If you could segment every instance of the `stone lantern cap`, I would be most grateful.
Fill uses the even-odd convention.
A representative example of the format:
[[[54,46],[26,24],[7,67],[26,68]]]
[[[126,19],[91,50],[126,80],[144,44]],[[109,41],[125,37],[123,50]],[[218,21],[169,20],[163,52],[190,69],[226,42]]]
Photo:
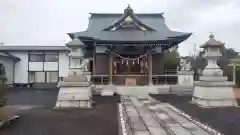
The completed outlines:
[[[74,38],[73,40],[67,43],[67,46],[76,46],[83,47],[84,45],[84,43],[80,42],[82,41],[77,38]]]
[[[222,47],[226,44],[222,42],[215,39],[215,36],[211,33],[209,36],[209,40],[205,42],[205,43],[200,46],[200,48],[215,47]]]

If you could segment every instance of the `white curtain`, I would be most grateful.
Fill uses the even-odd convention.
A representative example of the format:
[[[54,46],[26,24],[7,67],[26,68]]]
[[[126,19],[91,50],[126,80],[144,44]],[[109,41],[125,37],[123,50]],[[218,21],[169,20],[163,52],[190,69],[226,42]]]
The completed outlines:
[[[45,82],[45,72],[35,72],[35,81],[38,82]]]

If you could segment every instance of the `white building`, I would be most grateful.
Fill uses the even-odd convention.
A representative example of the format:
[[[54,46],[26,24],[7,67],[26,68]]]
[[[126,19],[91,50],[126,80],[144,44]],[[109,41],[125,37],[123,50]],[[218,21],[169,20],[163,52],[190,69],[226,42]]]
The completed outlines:
[[[57,82],[63,77],[68,76],[69,69],[81,70],[81,57],[73,59],[69,58],[69,53],[71,49],[65,46],[0,46],[0,63],[4,65],[5,70],[5,74],[7,81],[6,83],[10,85],[25,87],[45,87],[43,88],[50,87],[56,87]],[[78,55],[82,56],[82,50]]]

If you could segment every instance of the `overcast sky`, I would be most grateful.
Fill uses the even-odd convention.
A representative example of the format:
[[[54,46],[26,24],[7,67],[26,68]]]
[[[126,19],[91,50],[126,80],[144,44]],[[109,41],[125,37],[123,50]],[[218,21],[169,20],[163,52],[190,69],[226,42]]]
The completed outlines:
[[[193,34],[189,39],[181,44],[179,50],[182,55],[188,55],[193,48],[194,44],[199,45],[205,42],[208,38],[209,33],[214,32],[216,39],[217,39],[227,43],[226,46],[240,51],[239,39],[240,37],[240,0],[0,0],[0,44],[2,41],[6,45],[63,45],[70,39],[65,33],[72,32],[76,32],[84,30],[87,28],[88,22],[89,12],[120,13],[122,13],[129,3],[136,13],[160,13],[164,12],[164,16],[166,19],[166,23],[171,29],[186,32],[192,32]]]

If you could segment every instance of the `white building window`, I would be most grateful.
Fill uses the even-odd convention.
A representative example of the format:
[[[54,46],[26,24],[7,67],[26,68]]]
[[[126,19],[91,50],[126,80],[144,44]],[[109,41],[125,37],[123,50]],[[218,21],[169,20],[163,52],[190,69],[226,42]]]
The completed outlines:
[[[59,58],[58,52],[44,52],[45,58],[45,62],[58,62]]]
[[[35,72],[35,82],[40,83],[44,83],[45,81],[45,72]]]
[[[58,72],[46,72],[46,82],[49,83],[57,83],[58,81]]]
[[[28,73],[29,79],[29,83],[34,83],[35,81],[35,72],[30,72]]]
[[[45,54],[45,62],[58,62],[58,54]]]
[[[58,72],[54,72],[50,71],[52,72],[29,72],[29,83],[36,83],[34,82],[39,83],[57,83],[58,81]]]
[[[43,62],[44,60],[44,55],[42,54],[30,54],[29,57],[29,61],[32,62]]]

